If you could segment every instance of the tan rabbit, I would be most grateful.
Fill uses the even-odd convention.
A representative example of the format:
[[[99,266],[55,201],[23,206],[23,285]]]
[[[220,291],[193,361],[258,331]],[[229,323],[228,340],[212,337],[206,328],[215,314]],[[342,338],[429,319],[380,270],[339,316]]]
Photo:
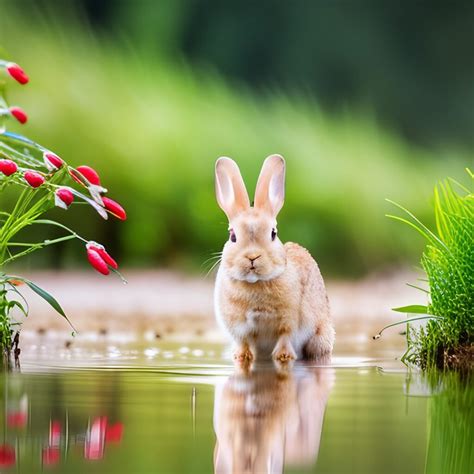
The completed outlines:
[[[250,363],[259,355],[272,354],[273,359],[280,363],[290,362],[298,357],[315,358],[332,353],[335,334],[331,321],[328,300],[322,276],[316,263],[307,250],[295,243],[282,244],[277,235],[276,218],[284,203],[285,161],[280,155],[271,155],[265,160],[257,183],[254,206],[252,207],[237,164],[228,157],[219,158],[215,164],[217,201],[229,220],[229,238],[224,247],[215,285],[215,311],[218,322],[227,330],[238,345],[234,357],[238,363]]]

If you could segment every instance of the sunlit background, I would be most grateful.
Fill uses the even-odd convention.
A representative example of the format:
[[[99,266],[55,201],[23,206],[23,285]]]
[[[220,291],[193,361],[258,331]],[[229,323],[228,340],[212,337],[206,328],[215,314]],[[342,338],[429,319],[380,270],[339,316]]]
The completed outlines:
[[[472,163],[474,114],[472,53],[474,2],[457,2],[457,9],[445,3],[262,1],[221,2],[217,0],[161,1],[91,0],[1,1],[0,40],[4,55],[24,66],[32,79],[27,88],[11,87],[10,100],[28,110],[30,123],[15,130],[52,149],[72,165],[89,164],[99,171],[111,197],[123,204],[128,213],[128,222],[103,221],[87,206],[53,212],[89,239],[103,242],[122,265],[130,267],[171,267],[198,273],[211,253],[220,249],[227,236],[227,223],[214,198],[213,167],[216,158],[224,154],[237,160],[252,195],[262,160],[271,153],[281,153],[287,160],[287,199],[279,221],[281,240],[296,240],[313,252],[325,275],[350,277],[417,261],[423,244],[411,230],[384,217],[395,209],[384,198],[390,198],[408,207],[419,217],[431,223],[430,197],[434,183],[448,175],[463,180],[464,168]],[[68,242],[32,257],[26,266],[68,268],[88,265],[81,244]],[[35,227],[29,237],[46,238]]]

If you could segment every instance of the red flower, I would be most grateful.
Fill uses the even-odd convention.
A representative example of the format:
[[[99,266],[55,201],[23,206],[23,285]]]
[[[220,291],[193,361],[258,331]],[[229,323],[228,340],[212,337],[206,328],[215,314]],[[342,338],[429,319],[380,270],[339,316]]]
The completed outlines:
[[[26,74],[25,72],[18,64],[10,62],[6,65],[6,69],[10,76],[23,85],[29,82],[29,78]]]
[[[88,249],[87,252],[88,260],[91,265],[100,273],[104,275],[109,275],[110,271],[106,263],[95,249]]]
[[[91,241],[86,244],[87,253],[88,259],[91,265],[100,273],[107,275],[110,273],[109,267],[115,269],[119,268],[117,262],[108,254],[103,246],[95,242]]]
[[[115,269],[118,269],[118,265],[116,261],[108,254],[103,246],[94,242],[89,242],[86,246],[87,249],[90,250],[97,252],[104,262],[109,266]]]
[[[75,169],[82,174],[89,182],[90,184],[95,185],[99,185],[100,187],[100,178],[97,172],[92,168],[88,166],[84,165],[80,166]],[[77,182],[81,184],[84,184],[82,180],[72,171],[70,171],[70,173],[73,179]]]
[[[65,188],[60,188],[56,191],[55,196],[55,205],[64,209],[67,209],[71,204],[74,200],[74,196],[73,194],[69,189]]]
[[[91,265],[99,272],[107,276],[110,272],[109,267],[114,269],[118,269],[118,265],[116,261],[108,254],[103,246],[95,242],[91,241],[86,244],[87,253],[88,259]]]
[[[22,124],[26,123],[28,119],[27,115],[24,111],[24,110],[19,107],[15,106],[13,106],[9,108],[9,110],[12,116],[13,116]]]
[[[24,173],[24,177],[27,182],[31,187],[36,188],[44,184],[45,180],[43,176],[39,173],[34,171],[28,171]]]
[[[9,176],[15,173],[18,169],[18,167],[15,162],[12,161],[7,159],[3,159],[1,160],[0,161],[0,170],[4,175]]]
[[[14,447],[11,446],[7,444],[3,444],[1,445],[0,446],[0,467],[5,467],[10,466],[14,464],[16,460],[16,453]]]
[[[62,167],[64,163],[62,159],[55,154],[51,152],[45,152],[43,155],[43,159],[47,167],[50,171],[53,171],[58,169]]]
[[[115,216],[119,219],[122,220],[126,220],[127,217],[126,212],[122,206],[110,198],[104,197],[102,198],[105,209]]]

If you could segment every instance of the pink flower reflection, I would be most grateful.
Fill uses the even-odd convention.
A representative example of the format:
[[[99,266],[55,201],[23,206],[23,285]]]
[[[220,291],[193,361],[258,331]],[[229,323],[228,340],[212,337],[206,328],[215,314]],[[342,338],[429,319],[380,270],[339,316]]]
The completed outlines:
[[[11,428],[22,428],[26,426],[28,418],[28,416],[27,412],[19,411],[11,411],[7,413],[7,426]]]
[[[44,465],[53,465],[57,464],[60,460],[61,455],[60,450],[61,426],[60,422],[56,420],[50,421],[49,433],[49,437],[48,441],[49,445],[42,450],[42,460]]]
[[[14,408],[9,408],[6,414],[7,427],[12,428],[23,428],[27,425],[28,419],[28,398],[26,394],[25,394],[20,398],[19,402],[14,404]]]
[[[107,426],[107,417],[103,416],[97,418],[93,421],[86,434],[86,439],[84,449],[84,457],[89,460],[95,460],[102,459],[104,455],[105,441],[105,437]]]
[[[52,447],[58,447],[60,444],[61,429],[61,425],[59,421],[55,420],[54,420],[50,422],[49,441],[49,446]]]
[[[53,465],[57,464],[60,460],[60,449],[57,447],[45,447],[47,448],[43,448],[42,454],[42,458],[43,464],[48,465]]]
[[[106,442],[116,443],[120,443],[122,439],[124,426],[123,423],[117,422],[117,423],[107,426],[105,438]]]
[[[15,449],[13,446],[6,444],[1,444],[0,447],[0,467],[7,467],[12,465],[15,464],[16,460],[16,454]]]

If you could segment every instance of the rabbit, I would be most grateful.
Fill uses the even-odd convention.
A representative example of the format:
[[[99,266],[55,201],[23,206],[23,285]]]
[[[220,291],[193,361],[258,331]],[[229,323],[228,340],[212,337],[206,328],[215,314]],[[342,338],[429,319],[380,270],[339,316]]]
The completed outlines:
[[[323,279],[317,264],[308,251],[296,243],[288,242],[284,244],[278,239],[276,218],[284,203],[285,185],[285,161],[281,155],[271,155],[264,162],[257,182],[254,205],[251,205],[238,165],[230,158],[222,157],[217,160],[215,167],[215,187],[217,202],[228,218],[229,224],[229,240],[225,243],[215,283],[214,304],[217,322],[230,334],[237,346],[234,356],[236,363],[249,365],[259,357],[265,358],[271,355],[275,363],[286,364],[302,357],[313,359],[331,356],[335,335],[331,319],[328,299]]]

